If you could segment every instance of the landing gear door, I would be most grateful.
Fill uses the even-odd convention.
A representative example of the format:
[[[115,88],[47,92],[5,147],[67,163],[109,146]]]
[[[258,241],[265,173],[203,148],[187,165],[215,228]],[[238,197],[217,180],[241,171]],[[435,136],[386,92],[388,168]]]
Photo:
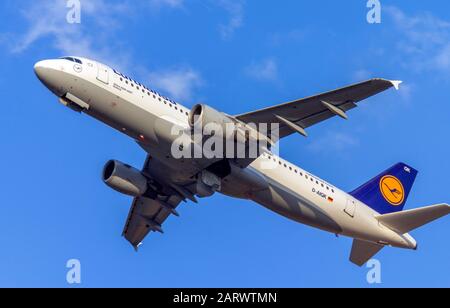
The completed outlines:
[[[109,82],[109,68],[106,66],[99,63],[96,65],[98,66],[98,70],[97,79],[102,82],[106,84],[110,83]]]
[[[348,199],[347,202],[345,210],[344,210],[349,216],[354,217],[355,217],[356,206],[356,202],[354,200]]]

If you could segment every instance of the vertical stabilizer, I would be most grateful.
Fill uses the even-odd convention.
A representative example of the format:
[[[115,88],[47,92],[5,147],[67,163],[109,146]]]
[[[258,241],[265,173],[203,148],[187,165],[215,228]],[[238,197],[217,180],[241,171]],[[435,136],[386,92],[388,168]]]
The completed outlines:
[[[374,178],[349,194],[381,214],[393,213],[402,211],[417,175],[418,171],[411,167],[403,163],[399,163]]]

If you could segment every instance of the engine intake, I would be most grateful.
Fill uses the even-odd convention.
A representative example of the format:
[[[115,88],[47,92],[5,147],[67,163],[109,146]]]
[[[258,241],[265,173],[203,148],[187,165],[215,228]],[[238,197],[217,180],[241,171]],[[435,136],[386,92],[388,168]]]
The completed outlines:
[[[220,126],[225,130],[225,124],[232,124],[236,122],[225,114],[218,111],[206,105],[198,104],[193,107],[189,115],[189,124],[192,128],[199,127],[200,124],[203,129],[207,125],[212,123],[216,124]]]
[[[223,157],[230,158],[245,158],[247,157],[256,159],[261,152],[272,146],[272,142],[267,136],[267,124],[266,127],[266,132],[259,130],[265,127],[258,127],[249,123],[243,123],[228,115],[218,111],[206,105],[199,104],[193,107],[189,115],[189,124],[194,133],[194,140],[202,140],[203,144],[210,144],[206,142],[212,135],[223,142]],[[199,138],[196,136],[199,132],[203,135]],[[216,149],[211,149],[212,152],[216,153]]]
[[[102,176],[104,183],[113,189],[121,193],[134,197],[141,197],[147,192],[148,188],[148,181],[146,177],[138,170],[128,165],[121,162],[114,160],[110,160],[112,161],[107,162],[104,168]]]

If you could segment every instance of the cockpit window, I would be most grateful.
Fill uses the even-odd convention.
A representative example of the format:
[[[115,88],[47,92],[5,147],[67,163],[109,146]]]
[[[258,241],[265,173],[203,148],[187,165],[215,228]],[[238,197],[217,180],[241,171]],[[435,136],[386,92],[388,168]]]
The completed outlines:
[[[79,59],[71,57],[62,57],[64,58],[60,58],[66,60],[80,64],[82,64],[82,61]]]

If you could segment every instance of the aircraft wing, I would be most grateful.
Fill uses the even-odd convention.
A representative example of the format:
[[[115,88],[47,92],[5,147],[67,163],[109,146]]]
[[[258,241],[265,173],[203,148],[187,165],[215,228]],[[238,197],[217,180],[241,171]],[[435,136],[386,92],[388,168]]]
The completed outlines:
[[[263,123],[280,123],[279,139],[297,132],[305,136],[307,135],[305,129],[335,116],[339,116],[343,118],[347,118],[346,112],[356,107],[356,103],[386,90],[392,87],[399,89],[400,81],[393,81],[382,79],[373,79],[329,92],[314,96],[290,102],[276,106],[236,116],[237,119],[243,122],[256,124]]]
[[[156,232],[163,233],[162,224],[171,216],[180,216],[176,210],[176,209],[185,198],[171,188],[166,185],[168,187],[162,187],[161,189],[165,194],[155,194],[154,198],[146,197],[141,197],[135,198],[132,205],[123,231],[123,235],[133,246],[137,250],[146,236],[151,232]],[[149,164],[149,159],[147,159],[144,167],[143,172],[148,172]]]
[[[163,232],[162,226],[168,217],[175,213],[176,213],[176,208],[180,203],[181,201],[179,197],[175,196],[164,201],[145,198],[135,198],[132,205],[123,233],[123,235],[133,246],[137,251],[137,249],[147,235],[151,232]],[[169,210],[168,206],[173,207]]]

